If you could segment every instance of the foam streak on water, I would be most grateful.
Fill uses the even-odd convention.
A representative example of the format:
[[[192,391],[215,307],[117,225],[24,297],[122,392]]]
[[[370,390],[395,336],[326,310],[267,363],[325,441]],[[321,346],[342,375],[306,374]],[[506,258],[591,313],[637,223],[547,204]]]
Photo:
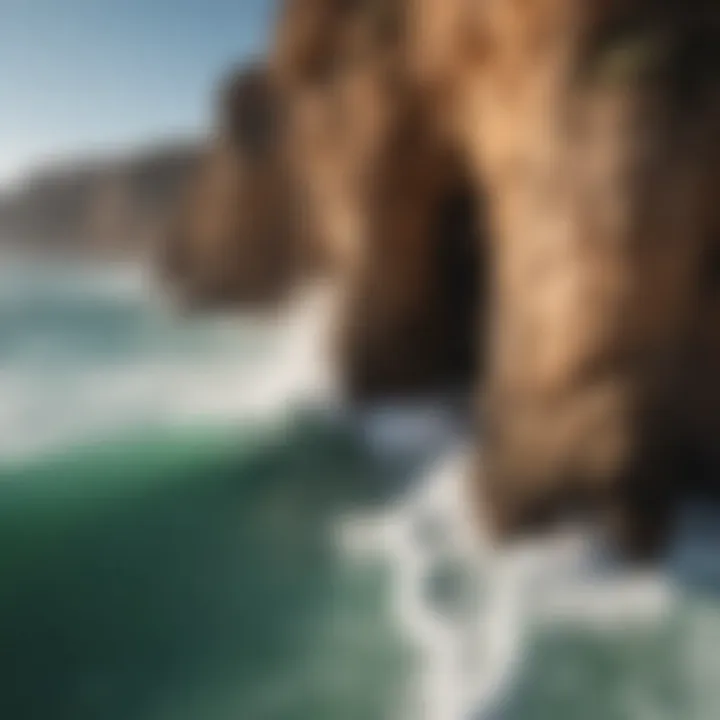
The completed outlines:
[[[74,267],[49,268],[32,266],[6,269],[0,283],[0,360],[0,459],[17,460],[80,443],[99,442],[113,434],[137,427],[155,428],[202,423],[264,422],[287,410],[291,402],[327,402],[332,394],[324,344],[332,291],[322,287],[302,292],[290,311],[269,316],[185,321],[155,305],[144,275],[135,268],[95,271]]]
[[[538,625],[551,624],[609,631],[645,624],[656,627],[667,621],[677,602],[668,580],[658,573],[640,574],[625,572],[603,560],[596,541],[583,532],[569,531],[553,539],[500,552],[490,546],[477,530],[476,514],[470,511],[466,485],[468,452],[459,447],[446,455],[401,502],[380,516],[348,518],[339,530],[346,548],[355,554],[382,554],[394,565],[394,611],[423,658],[420,671],[408,693],[407,717],[428,720],[457,720],[498,717],[516,685],[532,630]],[[436,566],[450,559],[461,565],[476,592],[474,606],[459,616],[433,604],[425,589]]]

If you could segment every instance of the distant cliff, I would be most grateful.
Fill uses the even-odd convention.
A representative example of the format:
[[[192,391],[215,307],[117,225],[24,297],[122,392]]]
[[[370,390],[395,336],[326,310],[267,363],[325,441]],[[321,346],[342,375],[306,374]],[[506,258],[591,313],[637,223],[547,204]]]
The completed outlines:
[[[35,253],[77,254],[123,258],[148,252],[166,222],[202,152],[201,144],[187,141],[159,146],[123,157],[94,159],[81,162],[58,164],[34,172],[19,184],[0,194],[0,246]]]

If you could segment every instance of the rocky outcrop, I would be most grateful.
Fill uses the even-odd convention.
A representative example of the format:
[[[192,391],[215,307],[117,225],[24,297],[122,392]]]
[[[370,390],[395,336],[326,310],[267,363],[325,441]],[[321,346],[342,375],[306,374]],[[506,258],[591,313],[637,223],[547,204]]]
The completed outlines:
[[[288,106],[291,160],[303,182],[313,232],[318,238],[344,291],[344,309],[338,329],[338,358],[348,394],[357,401],[413,396],[469,387],[478,367],[479,319],[482,277],[480,257],[480,209],[465,173],[464,161],[445,129],[442,115],[412,75],[405,48],[410,21],[406,2],[365,0],[349,3],[332,0],[291,0],[285,4],[274,46],[273,64]]]
[[[493,335],[487,358],[487,427],[477,488],[500,536],[516,535],[578,512],[604,516],[622,547],[636,555],[651,553],[663,543],[679,495],[700,487],[717,487],[719,414],[717,335],[717,146],[720,93],[720,14],[715,5],[697,0],[613,2],[477,2],[417,0],[417,71],[446,103],[476,178],[481,178],[489,201],[492,290],[490,302]]]
[[[283,300],[301,279],[312,273],[315,261],[305,232],[286,152],[282,100],[263,65],[253,65],[233,73],[222,85],[218,94],[217,123],[205,153],[181,203],[168,233],[161,264],[163,274],[182,301],[193,306],[265,306]]]
[[[158,229],[167,218],[199,156],[199,150],[194,143],[179,143],[160,147],[123,158],[98,158],[82,162],[65,164],[38,170],[23,182],[0,195],[0,243],[22,252],[66,254],[70,253],[102,257],[131,257],[149,254]]]

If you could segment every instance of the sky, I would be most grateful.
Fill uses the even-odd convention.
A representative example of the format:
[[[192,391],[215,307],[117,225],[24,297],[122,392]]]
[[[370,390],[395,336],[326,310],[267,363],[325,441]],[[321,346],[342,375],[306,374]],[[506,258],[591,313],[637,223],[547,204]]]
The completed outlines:
[[[161,140],[197,135],[210,123],[212,92],[219,79],[236,63],[264,49],[275,10],[274,0],[0,0],[0,183],[8,182],[49,160],[142,147]]]

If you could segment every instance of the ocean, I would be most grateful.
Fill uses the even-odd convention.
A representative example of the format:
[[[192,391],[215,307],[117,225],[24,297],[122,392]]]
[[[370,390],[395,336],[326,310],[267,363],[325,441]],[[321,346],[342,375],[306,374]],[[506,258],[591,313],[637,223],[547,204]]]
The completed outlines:
[[[282,316],[193,317],[175,311],[137,268],[73,263],[11,261],[0,270],[0,716],[5,720],[658,720],[713,720],[720,717],[720,520],[706,508],[689,509],[669,558],[653,571],[629,571],[606,559],[588,531],[569,531],[553,539],[497,553],[486,547],[465,503],[462,481],[468,454],[465,430],[450,409],[438,406],[391,408],[361,418],[350,414],[335,397],[331,369],[317,353],[330,302],[322,292],[308,293]]]

